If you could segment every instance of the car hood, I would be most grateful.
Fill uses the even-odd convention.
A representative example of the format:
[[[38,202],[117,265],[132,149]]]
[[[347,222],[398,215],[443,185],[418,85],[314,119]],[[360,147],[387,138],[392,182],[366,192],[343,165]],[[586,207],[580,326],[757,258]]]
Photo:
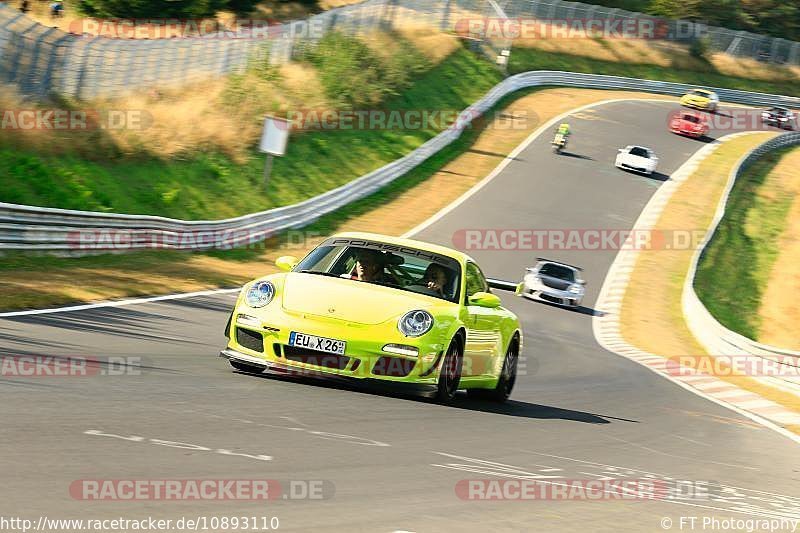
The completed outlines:
[[[293,272],[286,275],[282,293],[282,306],[285,311],[289,312],[328,317],[354,323],[370,325],[379,324],[396,318],[409,310],[431,308],[438,304],[447,304],[445,300],[438,301],[434,298],[401,290],[353,280]]]
[[[573,283],[573,282],[554,277],[549,276],[545,275],[539,275],[539,279],[545,286],[559,290],[566,291]]]
[[[683,127],[697,129],[703,128],[706,124],[693,122],[687,120],[681,119],[676,119],[672,121],[675,126]]]
[[[629,153],[624,154],[625,159],[630,162],[636,164],[643,166],[647,166],[653,163],[653,159],[633,155]]]

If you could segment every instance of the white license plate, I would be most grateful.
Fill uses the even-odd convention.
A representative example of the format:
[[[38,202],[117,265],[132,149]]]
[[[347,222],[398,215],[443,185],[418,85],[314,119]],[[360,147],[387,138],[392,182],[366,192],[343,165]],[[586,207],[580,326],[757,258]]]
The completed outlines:
[[[322,337],[291,331],[289,341],[289,346],[301,347],[312,350],[328,353],[343,355],[345,351],[346,343],[345,341]]]

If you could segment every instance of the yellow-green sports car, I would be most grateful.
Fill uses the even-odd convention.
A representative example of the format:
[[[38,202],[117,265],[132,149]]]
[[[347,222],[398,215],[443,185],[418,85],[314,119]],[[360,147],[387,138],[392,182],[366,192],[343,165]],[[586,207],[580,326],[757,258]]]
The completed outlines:
[[[363,233],[341,233],[328,238],[301,260],[286,255],[276,261],[283,272],[254,280],[242,288],[225,330],[229,345],[220,353],[235,369],[246,372],[375,380],[416,390],[425,389],[442,402],[452,401],[458,389],[466,389],[469,395],[497,401],[507,400],[516,381],[518,357],[522,348],[522,332],[518,318],[503,306],[492,288],[519,292],[518,284],[486,278],[477,264],[466,254],[444,247],[413,240]]]
[[[711,91],[703,89],[692,89],[680,98],[680,104],[684,106],[708,111],[713,113],[717,110],[719,103],[719,98],[717,94]]]

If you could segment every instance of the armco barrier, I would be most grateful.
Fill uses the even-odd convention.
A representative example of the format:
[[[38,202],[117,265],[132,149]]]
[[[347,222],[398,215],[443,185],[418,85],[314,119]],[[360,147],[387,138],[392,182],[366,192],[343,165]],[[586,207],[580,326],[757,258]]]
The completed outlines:
[[[415,167],[459,137],[474,119],[484,113],[503,97],[520,89],[538,86],[563,86],[643,91],[669,95],[681,95],[691,86],[676,83],[555,71],[532,71],[509,77],[494,87],[480,100],[460,113],[455,124],[407,155],[333,190],[296,204],[225,220],[207,221],[184,221],[155,216],[101,213],[0,203],[0,250],[52,251],[79,255],[84,252],[74,245],[84,232],[128,230],[133,237],[127,250],[156,248],[165,249],[202,249],[216,247],[214,242],[187,242],[180,238],[180,234],[204,232],[228,233],[224,246],[240,246],[282,230],[301,227],[324,215],[375,192]],[[722,101],[760,106],[780,104],[800,108],[800,98],[715,88]]]
[[[682,307],[685,318],[691,332],[709,353],[730,356],[739,356],[752,355],[772,360],[780,364],[800,368],[800,352],[791,351],[759,343],[726,328],[715,319],[701,301],[694,290],[694,282],[698,264],[703,252],[713,236],[724,215],[727,201],[733,186],[743,170],[768,152],[785,147],[800,145],[800,133],[795,132],[783,134],[767,141],[741,158],[736,166],[732,171],[725,191],[716,210],[712,225],[705,238],[694,254],[689,272],[684,283],[682,298]],[[792,368],[786,370],[787,377],[766,377],[761,379],[796,393],[800,393],[800,379],[796,370]]]
[[[365,0],[360,3],[340,7],[298,20],[270,27],[269,36],[228,33],[177,39],[126,39],[81,35],[81,19],[74,18],[73,34],[39,24],[0,0],[0,81],[16,85],[24,95],[47,96],[53,94],[79,99],[114,98],[131,91],[144,88],[183,85],[242,71],[251,60],[279,65],[301,55],[305,47],[316,42],[324,33],[333,30],[354,34],[365,34],[379,29],[400,28],[409,25],[451,32],[468,21],[484,18],[515,18],[563,21],[604,21],[612,26],[638,20],[655,21],[653,16],[598,5],[557,0]],[[660,38],[686,44],[699,37],[705,37],[712,51],[779,64],[800,65],[800,43],[746,32],[707,26],[699,22],[658,19],[666,33]],[[488,33],[481,47],[494,58],[511,45],[508,38]],[[69,12],[68,17],[78,17],[78,12]]]

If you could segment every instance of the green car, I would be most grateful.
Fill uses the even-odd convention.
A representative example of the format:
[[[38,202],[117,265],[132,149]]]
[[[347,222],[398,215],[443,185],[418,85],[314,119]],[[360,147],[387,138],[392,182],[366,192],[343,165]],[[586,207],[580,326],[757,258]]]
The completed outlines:
[[[236,369],[243,372],[342,378],[375,382],[431,392],[440,402],[451,402],[459,389],[466,389],[469,395],[504,402],[513,390],[523,338],[518,317],[503,307],[491,288],[519,292],[519,284],[487,279],[475,261],[457,250],[412,240],[365,233],[344,233],[331,236],[301,260],[286,256],[276,262],[283,272],[265,276],[243,286],[225,330],[229,345],[220,353]]]

